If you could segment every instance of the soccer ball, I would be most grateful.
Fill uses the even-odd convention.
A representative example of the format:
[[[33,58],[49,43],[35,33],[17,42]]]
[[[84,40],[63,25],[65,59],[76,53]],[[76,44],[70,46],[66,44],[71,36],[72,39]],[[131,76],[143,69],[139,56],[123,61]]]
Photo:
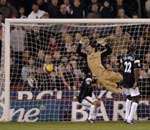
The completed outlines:
[[[54,69],[54,68],[53,64],[44,64],[43,68],[44,72],[49,73],[51,73]]]

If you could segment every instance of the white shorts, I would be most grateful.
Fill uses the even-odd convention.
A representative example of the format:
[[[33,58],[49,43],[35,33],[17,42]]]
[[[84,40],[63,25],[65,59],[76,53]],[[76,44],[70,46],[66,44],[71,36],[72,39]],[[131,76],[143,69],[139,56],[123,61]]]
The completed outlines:
[[[85,97],[81,103],[81,105],[85,106],[87,108],[91,107],[93,104],[93,103],[98,99],[94,98],[88,96],[86,97]]]
[[[126,96],[130,95],[132,97],[140,95],[139,88],[137,87],[135,88],[124,88],[123,91]]]

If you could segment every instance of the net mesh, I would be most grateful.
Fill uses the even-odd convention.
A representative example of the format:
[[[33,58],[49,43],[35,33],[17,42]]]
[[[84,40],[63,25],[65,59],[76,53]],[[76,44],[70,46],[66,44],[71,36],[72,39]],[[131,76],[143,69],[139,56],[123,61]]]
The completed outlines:
[[[85,112],[80,104],[76,102],[76,97],[78,94],[80,86],[85,75],[86,65],[86,59],[77,53],[77,48],[83,39],[89,39],[92,44],[99,42],[104,39],[113,45],[113,52],[104,61],[104,66],[109,69],[115,72],[119,70],[117,59],[118,56],[127,52],[127,47],[135,42],[138,47],[136,51],[142,62],[142,69],[140,73],[139,83],[138,83],[141,93],[141,100],[138,109],[136,118],[140,120],[150,119],[150,103],[149,105],[150,86],[150,25],[148,24],[101,24],[41,24],[16,23],[18,24],[11,24],[10,40],[11,52],[11,65],[10,69],[11,74],[10,77],[11,81],[10,90],[11,119],[19,121],[72,121],[83,121],[87,119],[87,112]],[[98,120],[118,120],[123,119],[124,113],[124,97],[121,95],[117,95],[105,90],[102,86],[97,88],[98,85],[95,82],[95,94],[102,98],[101,104],[102,104],[97,117]],[[44,64],[53,64],[54,71],[50,72],[45,72],[43,69]]]

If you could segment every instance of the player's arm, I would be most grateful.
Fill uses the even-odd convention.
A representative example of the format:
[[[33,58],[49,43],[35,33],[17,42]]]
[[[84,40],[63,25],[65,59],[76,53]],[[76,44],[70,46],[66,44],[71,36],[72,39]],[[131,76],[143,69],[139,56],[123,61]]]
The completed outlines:
[[[82,50],[83,46],[80,42],[77,47],[77,48],[76,52],[81,56],[86,58],[88,56],[86,54],[82,52]]]
[[[119,71],[122,72],[124,71],[123,60],[123,55],[122,57],[121,55],[117,57],[117,62],[119,67]]]
[[[99,49],[98,50],[102,53],[100,54],[104,53],[104,55],[108,55],[112,53],[112,45],[110,43],[112,42],[108,41],[107,40],[108,37],[104,37],[106,38],[100,38],[96,40],[97,42],[97,44],[98,48],[101,48]]]
[[[137,87],[138,80],[140,75],[141,64],[139,59],[136,59],[134,62],[134,68],[135,66],[134,71],[134,77],[135,79],[134,88]]]
[[[139,68],[135,68],[134,70],[134,74],[135,78],[134,88],[138,86],[137,85],[138,82],[140,69]]]
[[[101,51],[101,56],[104,57],[105,57],[111,54],[112,52],[112,45],[108,43],[108,44],[105,45],[104,50]]]
[[[121,39],[118,39],[118,37],[114,35],[109,35],[111,36],[107,36],[104,38],[104,42],[109,43],[119,42],[120,44],[119,40]]]

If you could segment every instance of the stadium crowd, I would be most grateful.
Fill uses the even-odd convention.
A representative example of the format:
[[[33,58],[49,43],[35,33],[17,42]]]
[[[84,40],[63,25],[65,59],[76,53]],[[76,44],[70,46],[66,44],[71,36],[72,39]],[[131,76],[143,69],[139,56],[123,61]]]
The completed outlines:
[[[4,18],[146,18],[150,17],[150,0],[99,0],[16,0],[0,0],[0,21],[3,21]]]
[[[143,65],[140,77],[141,84],[145,86],[141,88],[145,92],[150,92],[149,84],[150,74],[150,54],[149,50],[150,34],[150,25],[143,26],[138,26],[137,27],[131,26],[105,28],[106,30],[102,32],[103,29],[91,30],[72,28],[68,26],[62,26],[59,28],[60,32],[54,33],[53,29],[56,29],[56,27],[52,28],[51,27],[47,28],[42,27],[40,28],[34,28],[30,29],[22,27],[11,27],[11,52],[12,56],[11,63],[11,81],[13,87],[18,85],[18,81],[26,83],[23,89],[29,89],[34,88],[41,86],[41,89],[61,89],[76,89],[80,86],[80,82],[84,75],[85,59],[78,55],[76,51],[79,44],[81,40],[87,36],[93,43],[98,42],[99,38],[108,37],[108,41],[112,43],[115,48],[112,55],[106,59],[105,63],[105,67],[111,70],[118,71],[117,56],[116,54],[123,53],[127,51],[128,44],[136,43],[138,47],[136,53],[140,56]],[[36,0],[0,0],[0,22],[3,23],[5,18],[142,18],[146,18],[150,17],[150,0],[105,0]],[[49,74],[43,72],[43,63],[52,63],[55,67],[53,72]],[[0,43],[2,47],[2,28],[0,28]],[[74,29],[78,30],[73,33],[69,33]],[[121,46],[119,45],[121,40],[123,41]],[[144,32],[139,34],[138,32]],[[109,38],[113,36],[113,39]],[[47,88],[43,88],[44,85]]]

